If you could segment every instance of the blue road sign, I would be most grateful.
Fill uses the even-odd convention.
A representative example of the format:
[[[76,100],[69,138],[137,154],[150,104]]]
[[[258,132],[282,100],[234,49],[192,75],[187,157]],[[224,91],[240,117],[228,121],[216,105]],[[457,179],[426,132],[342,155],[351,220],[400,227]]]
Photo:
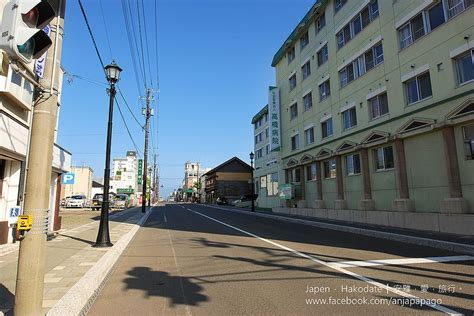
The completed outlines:
[[[75,174],[73,173],[63,173],[61,179],[61,184],[74,184],[75,182]]]

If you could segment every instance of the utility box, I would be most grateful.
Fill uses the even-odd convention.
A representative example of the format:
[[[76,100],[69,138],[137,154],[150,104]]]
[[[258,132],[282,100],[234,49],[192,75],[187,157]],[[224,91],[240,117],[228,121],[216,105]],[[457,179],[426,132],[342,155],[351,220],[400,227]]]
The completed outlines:
[[[27,231],[31,229],[32,227],[32,216],[30,215],[22,215],[18,216],[18,221],[17,230],[20,231]]]

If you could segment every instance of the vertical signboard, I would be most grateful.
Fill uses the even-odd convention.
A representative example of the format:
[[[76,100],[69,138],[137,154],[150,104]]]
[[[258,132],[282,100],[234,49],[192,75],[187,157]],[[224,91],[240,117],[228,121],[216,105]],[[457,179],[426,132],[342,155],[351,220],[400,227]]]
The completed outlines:
[[[270,129],[270,135],[271,139],[270,146],[270,151],[279,150],[281,145],[280,124],[280,100],[279,89],[276,87],[269,87],[269,102],[268,100],[269,107]]]
[[[35,72],[38,76],[40,78],[44,78],[44,71],[45,63],[47,55],[47,50],[41,57],[36,60],[35,65]],[[49,24],[45,26],[43,30],[49,37],[50,35],[51,29]]]
[[[137,180],[137,184],[140,185],[142,184],[143,172],[143,159],[139,159],[138,162]]]

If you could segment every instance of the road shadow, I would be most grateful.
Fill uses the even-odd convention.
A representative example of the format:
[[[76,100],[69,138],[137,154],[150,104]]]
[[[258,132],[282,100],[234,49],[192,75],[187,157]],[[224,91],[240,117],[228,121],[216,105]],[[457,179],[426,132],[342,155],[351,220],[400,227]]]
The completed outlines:
[[[169,273],[161,271],[154,271],[147,267],[135,267],[127,272],[128,277],[123,280],[127,290],[142,290],[145,298],[153,296],[168,298],[170,307],[177,305],[197,306],[203,302],[208,301],[208,297],[202,293],[203,287],[191,281],[191,279],[186,277],[170,275]]]
[[[4,315],[8,316],[13,315],[14,298],[14,294],[10,292],[8,288],[7,288],[2,284],[0,282],[0,315]]]

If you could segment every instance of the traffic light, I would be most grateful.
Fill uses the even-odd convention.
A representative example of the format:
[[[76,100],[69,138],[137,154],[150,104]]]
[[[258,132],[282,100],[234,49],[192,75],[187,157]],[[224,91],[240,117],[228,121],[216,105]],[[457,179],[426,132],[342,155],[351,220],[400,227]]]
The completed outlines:
[[[47,34],[42,29],[55,17],[56,12],[48,1],[43,0],[11,0],[4,6],[3,16],[0,27],[0,48],[6,51],[11,57],[19,59],[25,63],[29,63],[33,59],[39,58],[52,44],[51,40]]]

